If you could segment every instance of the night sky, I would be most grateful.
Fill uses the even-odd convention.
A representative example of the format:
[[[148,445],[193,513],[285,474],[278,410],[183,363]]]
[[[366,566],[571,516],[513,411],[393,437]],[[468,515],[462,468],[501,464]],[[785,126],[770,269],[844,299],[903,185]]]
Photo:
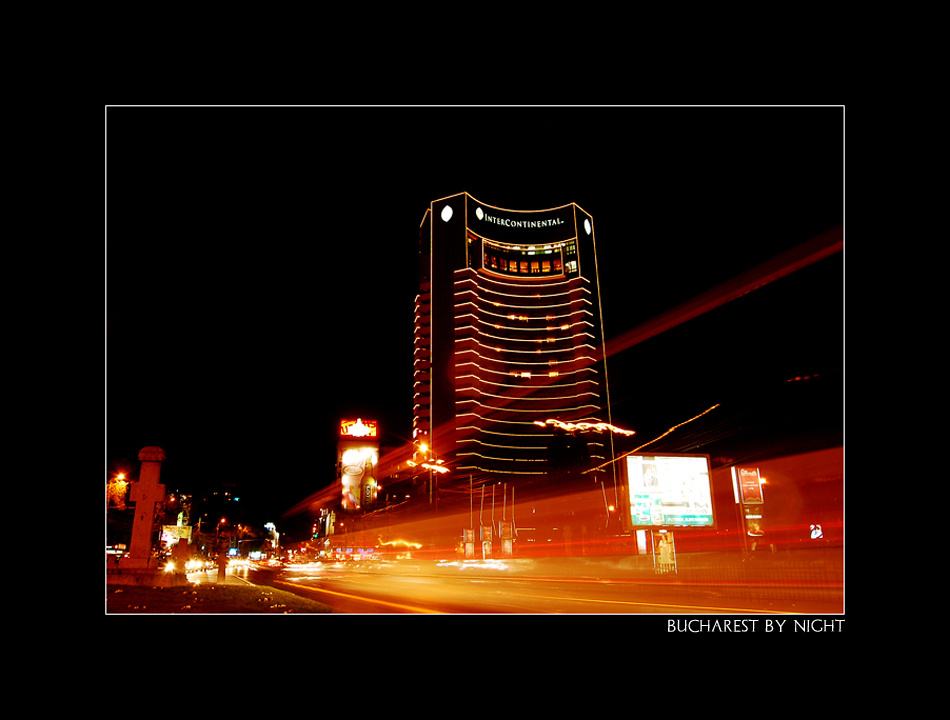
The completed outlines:
[[[412,416],[412,334],[419,224],[431,200],[466,191],[483,203],[511,209],[542,209],[574,202],[593,215],[607,340],[843,222],[844,108],[415,107],[210,108],[111,108],[106,109],[105,467],[137,470],[139,449],[157,444],[167,451],[161,481],[187,493],[233,481],[261,516],[277,517],[284,509],[334,481],[336,426],[341,417],[378,418],[386,446],[409,440]],[[718,402],[721,407],[661,447],[737,459],[841,442],[843,418],[844,260],[840,253],[607,360],[614,423],[634,430],[643,442]]]

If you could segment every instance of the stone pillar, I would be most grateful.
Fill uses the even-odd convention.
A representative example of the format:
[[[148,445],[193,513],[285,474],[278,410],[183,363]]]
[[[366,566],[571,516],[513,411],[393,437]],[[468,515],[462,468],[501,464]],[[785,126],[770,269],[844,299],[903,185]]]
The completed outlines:
[[[156,505],[164,501],[165,495],[165,486],[159,483],[162,462],[165,458],[165,452],[159,447],[150,446],[142,449],[139,454],[141,465],[138,482],[132,482],[130,498],[135,502],[135,512],[129,553],[122,564],[127,567],[146,568],[153,566],[151,554],[152,546],[151,541],[155,515]]]
[[[136,585],[178,585],[187,584],[187,577],[182,573],[162,573],[152,557],[152,530],[154,526],[156,506],[165,499],[165,486],[159,483],[162,462],[166,457],[161,447],[150,446],[142,449],[139,454],[141,464],[138,482],[132,482],[130,498],[136,503],[129,554],[121,559],[117,567],[107,567],[107,582],[111,584]]]

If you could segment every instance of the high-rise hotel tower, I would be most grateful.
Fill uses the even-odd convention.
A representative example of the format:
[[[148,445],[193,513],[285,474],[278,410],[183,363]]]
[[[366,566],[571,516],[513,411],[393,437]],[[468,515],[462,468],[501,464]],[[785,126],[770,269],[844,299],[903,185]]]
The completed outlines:
[[[475,477],[476,484],[577,471],[606,463],[611,450],[610,432],[571,434],[569,423],[610,423],[593,219],[576,204],[542,210],[519,211],[494,207],[463,193],[433,201],[420,226],[420,288],[415,307],[414,440],[426,443],[455,474]]]

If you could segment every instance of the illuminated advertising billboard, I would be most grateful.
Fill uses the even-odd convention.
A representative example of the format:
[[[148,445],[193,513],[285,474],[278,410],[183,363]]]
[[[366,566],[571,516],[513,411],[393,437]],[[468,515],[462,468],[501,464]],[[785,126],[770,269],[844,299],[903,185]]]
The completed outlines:
[[[630,529],[701,527],[706,528],[715,527],[709,457],[704,455],[630,455],[625,458],[626,482],[629,505],[625,520]]]
[[[375,497],[375,486],[374,467],[378,462],[378,448],[370,445],[361,446],[349,445],[340,448],[340,463],[342,483],[343,509],[348,510],[358,510],[368,497],[370,501]]]
[[[161,542],[167,546],[171,546],[177,544],[180,540],[184,539],[186,544],[190,543],[192,535],[192,526],[168,525],[162,525]]]

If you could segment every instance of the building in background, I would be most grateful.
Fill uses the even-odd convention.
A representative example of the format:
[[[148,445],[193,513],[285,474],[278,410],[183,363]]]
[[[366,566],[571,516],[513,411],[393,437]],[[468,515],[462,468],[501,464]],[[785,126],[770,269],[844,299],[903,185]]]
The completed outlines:
[[[468,476],[475,485],[501,481],[509,482],[582,471],[607,463],[611,456],[611,433],[565,431],[568,425],[610,423],[608,391],[593,218],[576,204],[541,210],[514,210],[492,207],[464,193],[433,201],[421,222],[419,238],[420,284],[415,310],[413,440],[430,448],[430,458],[439,458],[455,477]]]

